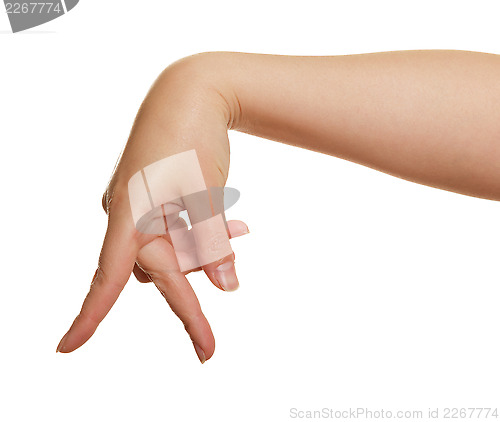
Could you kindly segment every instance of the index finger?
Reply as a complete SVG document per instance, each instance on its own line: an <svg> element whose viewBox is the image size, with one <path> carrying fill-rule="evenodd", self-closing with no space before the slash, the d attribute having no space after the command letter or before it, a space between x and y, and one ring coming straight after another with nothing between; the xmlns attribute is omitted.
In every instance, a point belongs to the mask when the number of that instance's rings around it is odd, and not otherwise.
<svg viewBox="0 0 500 422"><path fill-rule="evenodd" d="M61 340L57 348L58 352L67 353L73 351L82 345L90 338L116 301L131 275L139 248L139 244L136 231L130 224L130 216L110 214L108 226L100 256L98 267L91 284L90 289L83 303L81 310L68 331ZM121 210L124 215L127 207Z"/></svg>

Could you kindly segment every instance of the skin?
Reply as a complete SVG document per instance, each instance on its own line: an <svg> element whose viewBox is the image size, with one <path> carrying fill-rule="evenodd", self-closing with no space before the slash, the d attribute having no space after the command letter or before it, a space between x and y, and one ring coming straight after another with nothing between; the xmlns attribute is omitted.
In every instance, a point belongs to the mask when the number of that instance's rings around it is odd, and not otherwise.
<svg viewBox="0 0 500 422"><path fill-rule="evenodd" d="M410 181L481 198L500 201L500 55L456 50L417 50L323 57L306 57L227 53L205 53L180 60L165 69L152 86L140 108L125 149L103 199L103 205L108 215L108 226L95 276L81 311L58 346L59 352L71 352L87 341L115 302L132 272L142 282L153 281L184 324L202 363L213 355L215 343L210 327L184 273L164 270L176 264L169 238L138 234L132 222L127 190L127 182L134 173L152 162L191 149L196 149L207 186L224 186L229 171L229 146L227 131L232 129L346 159ZM234 261L234 254L197 270L203 270L214 285L222 290L214 271L217 265ZM249 232L243 221L229 222L229 237L239 236ZM235 287L238 283L233 269L227 275Z"/></svg>

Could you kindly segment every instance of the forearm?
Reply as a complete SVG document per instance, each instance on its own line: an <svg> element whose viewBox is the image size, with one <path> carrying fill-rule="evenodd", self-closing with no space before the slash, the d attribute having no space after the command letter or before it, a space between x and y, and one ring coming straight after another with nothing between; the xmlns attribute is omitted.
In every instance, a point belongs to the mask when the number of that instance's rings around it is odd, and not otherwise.
<svg viewBox="0 0 500 422"><path fill-rule="evenodd" d="M462 51L422 50L325 57L302 57L225 53L216 53L203 59L209 71L217 75L221 89L231 108L231 127L240 131L340 157L413 181L474 196L500 200L500 56Z"/></svg>
<svg viewBox="0 0 500 422"><path fill-rule="evenodd" d="M280 56L237 53L206 53L189 57L171 65L161 74L146 97L135 122L122 161L115 178L120 175L124 186L134 172L157 159L190 149L197 150L208 183L221 186L227 178L229 149L226 130L232 129L350 160L408 180L474 196L500 200L500 56L474 52L439 50L420 50L323 57Z"/></svg>

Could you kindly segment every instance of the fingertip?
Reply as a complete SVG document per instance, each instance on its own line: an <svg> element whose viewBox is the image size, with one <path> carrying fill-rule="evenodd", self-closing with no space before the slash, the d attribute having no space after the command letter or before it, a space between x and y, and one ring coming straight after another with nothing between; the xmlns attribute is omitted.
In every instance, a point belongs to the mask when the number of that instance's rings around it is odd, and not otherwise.
<svg viewBox="0 0 500 422"><path fill-rule="evenodd" d="M63 337L60 342L58 346L57 345L56 353L70 353L79 347L80 346L76 346L76 348L73 344L70 348L71 343L67 341L67 340L69 336L69 330Z"/></svg>
<svg viewBox="0 0 500 422"><path fill-rule="evenodd" d="M231 292L237 290L239 287L239 282L237 278L233 260L231 260L222 264L217 267L214 272L214 276L217 281L224 291Z"/></svg>
<svg viewBox="0 0 500 422"><path fill-rule="evenodd" d="M66 334L62 338L55 352L64 353L69 353L79 348L89 340L95 332L97 327L96 323L87 317L84 317L81 313L75 319Z"/></svg>
<svg viewBox="0 0 500 422"><path fill-rule="evenodd" d="M242 236L246 234L250 233L248 226L242 221L238 220L231 220L227 222L230 236L232 238Z"/></svg>
<svg viewBox="0 0 500 422"><path fill-rule="evenodd" d="M197 353L198 358L202 364L207 360L205 354L204 350L200 347L197 343L193 342L193 345L195 349L196 355Z"/></svg>
<svg viewBox="0 0 500 422"><path fill-rule="evenodd" d="M204 314L196 324L190 324L185 327L188 334L192 342L194 349L199 360L202 364L209 360L213 356L215 348L215 339L209 323L208 323Z"/></svg>
<svg viewBox="0 0 500 422"><path fill-rule="evenodd" d="M214 354L215 350L215 340L213 336L211 336L211 337L207 342L203 350L204 352L205 358L205 362L211 359Z"/></svg>
<svg viewBox="0 0 500 422"><path fill-rule="evenodd" d="M69 331L61 338L61 339L56 349L56 353L61 352L61 353L65 353L65 348L64 350L65 342L65 341L68 335Z"/></svg>

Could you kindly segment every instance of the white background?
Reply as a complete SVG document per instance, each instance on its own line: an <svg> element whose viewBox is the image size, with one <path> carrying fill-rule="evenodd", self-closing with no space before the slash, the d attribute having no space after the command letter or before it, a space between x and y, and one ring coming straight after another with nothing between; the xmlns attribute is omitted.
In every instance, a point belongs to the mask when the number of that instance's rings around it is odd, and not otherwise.
<svg viewBox="0 0 500 422"><path fill-rule="evenodd" d="M2 262L0 301L0 421L256 421L290 421L290 409L350 408L425 410L431 407L500 407L499 203L467 197L410 183L342 160L238 133L230 133L232 153L228 185L241 190L241 199L226 217L246 220L252 233L233 241L241 287L234 293L219 292L199 273L190 278L213 329L217 344L214 358L201 366L186 332L152 284L142 285L132 277L116 304L88 343L70 355L55 354L56 346L78 312L93 275L106 225L100 199L140 104L152 82L165 66L184 56L203 51L221 50L300 55L329 55L415 49L457 49L500 53L500 12L497 1L201 1L82 1L67 15L25 33L11 34L6 14L0 14L0 102Z"/></svg>

